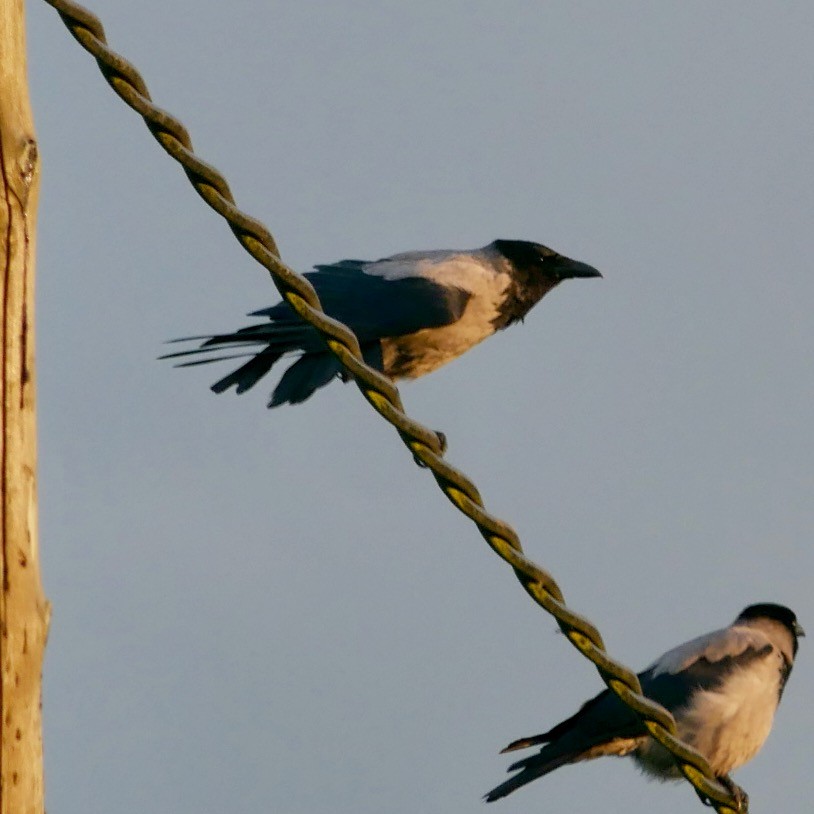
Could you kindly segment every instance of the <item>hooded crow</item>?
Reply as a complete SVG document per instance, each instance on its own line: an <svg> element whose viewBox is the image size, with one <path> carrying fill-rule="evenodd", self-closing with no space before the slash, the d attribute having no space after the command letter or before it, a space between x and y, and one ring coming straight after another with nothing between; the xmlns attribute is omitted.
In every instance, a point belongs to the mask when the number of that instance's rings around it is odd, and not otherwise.
<svg viewBox="0 0 814 814"><path fill-rule="evenodd" d="M602 276L595 268L563 256L543 245L517 240L497 240L483 248L469 251L445 250L403 253L375 261L345 260L317 267L305 275L317 292L326 314L348 325L357 335L366 364L393 378L416 378L439 368L499 330L522 319L542 297L564 279ZM251 355L246 363L211 386L217 394L235 385L237 394L252 388L284 354L295 353L300 357L287 369L274 391L268 406L300 403L342 373L339 361L330 353L314 328L307 324L284 302L249 314L269 320L231 333L189 338L205 340L199 348L161 357L206 356L178 366L188 366ZM224 351L246 348L249 352L223 355Z"/></svg>
<svg viewBox="0 0 814 814"><path fill-rule="evenodd" d="M743 803L747 795L731 779L728 773L754 758L767 738L798 648L798 637L805 635L793 612L782 605L766 603L748 606L729 627L704 635L668 651L638 676L644 694L667 708L675 717L678 737L705 756L715 776ZM512 742L503 752L544 744L539 752L510 765L509 770L520 772L488 793L484 799L490 803L562 766L608 755L631 756L646 774L664 780L682 777L670 753L648 735L639 718L608 689L584 704L577 713L545 733Z"/></svg>

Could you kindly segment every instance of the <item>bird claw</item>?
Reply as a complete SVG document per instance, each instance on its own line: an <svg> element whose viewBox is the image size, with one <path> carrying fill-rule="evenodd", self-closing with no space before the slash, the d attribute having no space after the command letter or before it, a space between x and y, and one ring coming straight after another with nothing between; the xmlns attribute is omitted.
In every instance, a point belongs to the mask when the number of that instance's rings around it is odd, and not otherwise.
<svg viewBox="0 0 814 814"><path fill-rule="evenodd" d="M447 447L447 440L446 436L443 432L439 431L435 431L435 434L439 442L441 455L445 454Z"/></svg>
<svg viewBox="0 0 814 814"><path fill-rule="evenodd" d="M736 802L738 811L742 814L748 814L749 804L749 797L746 791L738 785L727 775L718 778L719 782L728 790Z"/></svg>
<svg viewBox="0 0 814 814"><path fill-rule="evenodd" d="M442 455L446 452L447 446L447 442L446 435L440 431L434 431L440 447L440 454ZM414 462L421 468L428 468L427 464L422 461L417 455L414 455Z"/></svg>
<svg viewBox="0 0 814 814"><path fill-rule="evenodd" d="M718 782L731 794L736 803L736 810L742 814L748 814L749 806L749 797L746 791L734 782L727 774L717 778ZM708 807L715 807L715 801L700 792L696 792L704 805Z"/></svg>

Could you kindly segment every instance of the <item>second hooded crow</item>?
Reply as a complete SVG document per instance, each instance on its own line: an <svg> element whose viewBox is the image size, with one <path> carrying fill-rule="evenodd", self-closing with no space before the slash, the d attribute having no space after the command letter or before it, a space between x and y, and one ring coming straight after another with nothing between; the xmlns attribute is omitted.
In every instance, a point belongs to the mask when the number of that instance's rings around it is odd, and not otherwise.
<svg viewBox="0 0 814 814"><path fill-rule="evenodd" d="M748 606L730 626L698 638L670 650L639 675L643 693L669 710L675 718L678 737L704 755L716 777L743 803L747 795L729 778L729 773L755 757L772 728L774 715L797 653L798 637L805 635L793 612L782 605L766 603ZM514 741L502 751L507 752L543 744L540 751L511 765L508 770L519 772L484 796L487 802L495 801L562 766L608 755L630 755L644 772L659 779L676 779L682 777L670 753L648 735L640 719L608 689L583 705L577 713L545 733Z"/></svg>
<svg viewBox="0 0 814 814"><path fill-rule="evenodd" d="M446 250L403 253L375 261L347 260L319 266L305 275L315 288L326 314L348 325L358 336L364 360L371 366L394 379L418 377L437 369L499 330L524 318L530 309L563 279L602 276L595 268L563 256L541 244L517 240L497 240L482 248L469 251ZM300 357L287 369L273 393L268 407L302 402L341 373L340 363L328 350L315 329L304 322L285 302L249 314L268 320L233 332L208 336L200 347L161 358L204 355L179 366L187 366L250 355L249 361L211 386L217 394L234 386L239 394L251 388L286 354L296 354ZM248 353L222 353L246 348Z"/></svg>

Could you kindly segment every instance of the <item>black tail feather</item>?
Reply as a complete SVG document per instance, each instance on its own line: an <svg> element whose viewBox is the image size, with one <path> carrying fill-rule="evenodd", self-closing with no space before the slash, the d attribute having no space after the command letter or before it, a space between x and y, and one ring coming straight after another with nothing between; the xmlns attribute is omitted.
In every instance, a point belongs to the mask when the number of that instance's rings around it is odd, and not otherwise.
<svg viewBox="0 0 814 814"><path fill-rule="evenodd" d="M272 398L268 405L271 408L287 403L296 404L303 402L321 387L329 383L340 371L341 367L339 361L329 352L325 351L320 353L307 353L290 366L283 376L272 394Z"/></svg>
<svg viewBox="0 0 814 814"><path fill-rule="evenodd" d="M520 769L519 773L493 789L484 796L485 802L492 802L506 796L521 787L549 773L562 766L574 761L578 756L570 752L563 753L554 749L549 750L545 749L540 753L529 757L512 765L508 771Z"/></svg>
<svg viewBox="0 0 814 814"><path fill-rule="evenodd" d="M240 394L250 389L270 370L273 365L282 355L283 351L270 348L266 348L240 367L212 385L211 389L216 393L221 393L233 385L236 385L236 393Z"/></svg>
<svg viewBox="0 0 814 814"><path fill-rule="evenodd" d="M548 732L542 734L520 739L514 741L501 750L500 754L502 754L517 750L522 749L541 744L548 743L551 739Z"/></svg>
<svg viewBox="0 0 814 814"><path fill-rule="evenodd" d="M247 341L242 343L234 343L227 346L215 348L206 348L200 347L183 351L177 351L159 356L159 360L170 359L175 359L190 356L195 356L204 357L197 360L196 364L204 364L225 359L237 358L248 355L255 355L256 351L249 353L237 354L233 356L215 356L206 354L215 354L226 350L239 349L243 347L248 348L256 348L257 343ZM181 367L186 365L182 363L175 366Z"/></svg>
<svg viewBox="0 0 814 814"><path fill-rule="evenodd" d="M254 353L241 353L239 354L230 354L222 356L199 359L178 363L173 367L182 368L198 366L213 362L240 359L257 355ZM167 357L159 357L162 358L169 358Z"/></svg>
<svg viewBox="0 0 814 814"><path fill-rule="evenodd" d="M302 347L313 343L319 337L314 329L303 323L294 325L270 323L263 323L242 328L232 333L214 335L209 337L202 343L201 348L209 348L214 346L250 343L260 343L268 345L286 345L290 349Z"/></svg>

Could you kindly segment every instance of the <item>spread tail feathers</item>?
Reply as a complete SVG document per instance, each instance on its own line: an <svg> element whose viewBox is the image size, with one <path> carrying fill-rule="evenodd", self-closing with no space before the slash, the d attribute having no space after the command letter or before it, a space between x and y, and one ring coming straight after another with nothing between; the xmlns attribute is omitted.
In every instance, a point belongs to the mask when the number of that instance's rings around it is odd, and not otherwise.
<svg viewBox="0 0 814 814"><path fill-rule="evenodd" d="M641 725L618 700L607 690L583 706L578 713L545 733L517 740L509 744L501 753L544 744L538 752L516 762L509 767L508 771L518 773L489 792L484 799L489 802L499 799L534 780L547 774L562 766L608 755L625 756L638 748L647 738ZM620 726L616 726L614 721L605 715L609 707L611 714L615 710L621 710Z"/></svg>
<svg viewBox="0 0 814 814"><path fill-rule="evenodd" d="M281 320L247 327L233 333L187 338L203 341L198 348L167 354L159 358L195 358L178 363L181 368L249 355L251 358L235 370L213 384L212 391L220 393L234 386L238 394L248 391L269 372L275 363L286 354L295 353L304 354L286 371L268 406L276 406L287 402L298 403L305 400L317 389L330 381L339 369L335 359L326 351L316 332L308 325L290 320ZM249 353L223 354L232 350L238 351L245 350Z"/></svg>
<svg viewBox="0 0 814 814"><path fill-rule="evenodd" d="M224 360L251 357L239 367L213 384L211 389L216 393L221 393L234 386L238 394L248 391L258 383L285 354L298 354L299 358L289 366L274 391L267 406L274 407L287 403L294 404L303 402L317 390L327 384L342 371L340 363L327 349L315 329L306 324L278 318L277 321L247 327L233 333L184 338L173 342L200 341L199 347L163 355L161 359L184 359L177 363L177 367L189 367ZM383 372L383 361L380 341L364 342L361 347L365 363Z"/></svg>

